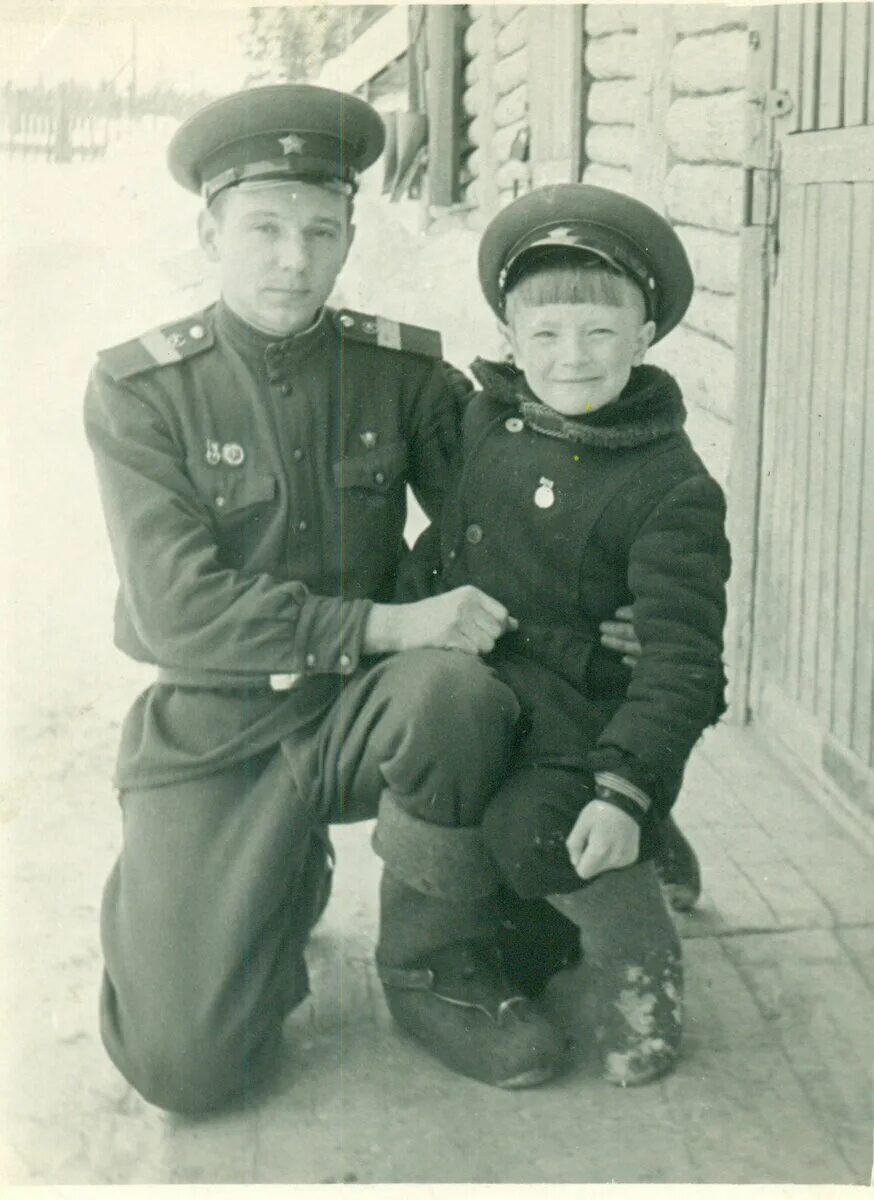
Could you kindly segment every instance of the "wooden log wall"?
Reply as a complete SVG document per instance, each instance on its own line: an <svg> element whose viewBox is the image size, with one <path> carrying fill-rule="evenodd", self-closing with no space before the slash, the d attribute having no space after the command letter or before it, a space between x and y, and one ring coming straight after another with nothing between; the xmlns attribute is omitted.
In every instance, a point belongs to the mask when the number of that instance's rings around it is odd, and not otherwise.
<svg viewBox="0 0 874 1200"><path fill-rule="evenodd" d="M696 294L684 323L655 353L655 360L678 373L690 404L690 431L718 478L727 480L733 418L742 176L747 35L747 11L722 5L592 6L587 7L585 68L592 80L588 92L585 181L624 190L649 202L669 216L688 250L696 278Z"/></svg>
<svg viewBox="0 0 874 1200"><path fill-rule="evenodd" d="M528 6L498 5L470 5L470 22L465 38L466 65L462 106L468 118L466 134L469 151L462 169L463 200L474 209L472 223L480 226L486 216L528 187L528 168L526 163L511 155L514 144L524 137L527 126L528 77L527 41L528 37Z"/></svg>

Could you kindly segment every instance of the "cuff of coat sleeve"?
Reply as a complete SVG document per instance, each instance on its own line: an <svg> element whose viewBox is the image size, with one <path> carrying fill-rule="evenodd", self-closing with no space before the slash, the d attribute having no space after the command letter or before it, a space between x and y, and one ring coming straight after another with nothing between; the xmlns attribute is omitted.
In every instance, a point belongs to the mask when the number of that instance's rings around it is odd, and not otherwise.
<svg viewBox="0 0 874 1200"><path fill-rule="evenodd" d="M610 775L620 779L646 796L649 803L648 815L663 819L670 809L675 793L668 800L662 778L629 752L612 745L601 745L592 750L588 756L588 766L596 778L600 775Z"/></svg>
<svg viewBox="0 0 874 1200"><path fill-rule="evenodd" d="M304 602L298 617L294 640L294 659L305 674L333 674L350 675L356 670L363 652L365 629L373 601L365 599L345 600L332 597L309 596Z"/></svg>
<svg viewBox="0 0 874 1200"><path fill-rule="evenodd" d="M597 786L618 793L634 803L644 817L650 811L652 804L650 797L640 788L622 776L610 771L596 771L594 777Z"/></svg>

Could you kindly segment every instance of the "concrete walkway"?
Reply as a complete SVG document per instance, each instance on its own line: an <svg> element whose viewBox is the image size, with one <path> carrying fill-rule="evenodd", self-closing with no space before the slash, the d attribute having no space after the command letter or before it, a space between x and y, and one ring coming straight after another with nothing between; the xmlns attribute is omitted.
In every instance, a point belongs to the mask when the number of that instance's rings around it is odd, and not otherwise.
<svg viewBox="0 0 874 1200"><path fill-rule="evenodd" d="M753 735L725 727L708 735L694 759L679 812L703 859L707 890L699 911L683 920L688 979L688 1046L682 1066L672 1078L640 1091L620 1092L600 1083L586 1045L586 967L558 976L548 992L548 1007L579 1041L573 1069L559 1082L535 1092L506 1094L448 1074L392 1029L372 968L377 866L368 846L369 826L338 830L339 867L334 899L311 945L312 997L290 1017L278 1082L253 1108L202 1120L170 1118L145 1105L110 1068L98 1041L94 1008L99 975L97 915L100 888L118 839L117 813L106 783L115 735L103 713L86 708L53 737L69 747L67 755L46 753L52 768L18 780L5 799L0 830L9 890L4 958L16 968L4 991L2 1180L7 1183L504 1182L865 1183L869 1176L874 922L871 857L767 757Z"/></svg>

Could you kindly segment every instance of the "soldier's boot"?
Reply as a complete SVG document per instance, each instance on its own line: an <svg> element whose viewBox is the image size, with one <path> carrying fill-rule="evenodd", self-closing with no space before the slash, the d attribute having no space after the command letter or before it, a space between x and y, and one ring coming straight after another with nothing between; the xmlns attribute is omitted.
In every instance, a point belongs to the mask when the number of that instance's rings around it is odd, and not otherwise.
<svg viewBox="0 0 874 1200"><path fill-rule="evenodd" d="M644 1085L673 1070L681 1049L683 1026L683 978L681 946L651 861L601 875L579 891L550 897L550 902L577 924L595 995L596 1037L602 1058L604 1077L609 1083L624 1087Z"/></svg>
<svg viewBox="0 0 874 1200"><path fill-rule="evenodd" d="M657 847L654 860L658 876L671 907L678 912L689 912L699 900L702 886L700 864L693 848L670 815L659 827Z"/></svg>
<svg viewBox="0 0 874 1200"><path fill-rule="evenodd" d="M573 922L559 912L544 898L522 898L508 888L500 888L498 899L501 925L498 934L498 944L505 974L512 985L531 1000L543 993L553 976L560 971L577 965L582 957L579 930Z"/></svg>
<svg viewBox="0 0 874 1200"><path fill-rule="evenodd" d="M408 813L387 793L382 797L373 846L386 863L381 886L381 905L377 965L389 1010L399 1026L449 1069L497 1087L513 1089L540 1085L557 1074L565 1057L565 1041L532 1002L510 983L503 970L496 941L499 924L496 872L482 845L479 827L438 827Z"/></svg>

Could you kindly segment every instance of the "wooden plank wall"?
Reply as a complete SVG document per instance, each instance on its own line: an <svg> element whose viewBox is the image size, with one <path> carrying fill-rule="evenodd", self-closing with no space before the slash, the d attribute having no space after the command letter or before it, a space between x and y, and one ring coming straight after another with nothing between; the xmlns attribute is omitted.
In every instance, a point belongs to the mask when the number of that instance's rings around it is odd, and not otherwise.
<svg viewBox="0 0 874 1200"><path fill-rule="evenodd" d="M779 33L778 49L781 84L798 99L788 131L808 131L855 127L874 123L874 5L863 3L790 4L778 9Z"/></svg>
<svg viewBox="0 0 874 1200"><path fill-rule="evenodd" d="M808 763L824 771L864 808L871 803L871 769L874 763L874 427L869 398L874 384L874 112L870 100L874 63L872 5L789 6L777 9L776 87L788 91L795 105L778 126L783 155L779 268L771 305L768 387L764 418L763 517L759 544L761 585L755 633L763 718Z"/></svg>

